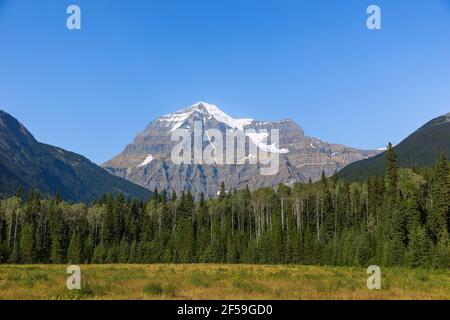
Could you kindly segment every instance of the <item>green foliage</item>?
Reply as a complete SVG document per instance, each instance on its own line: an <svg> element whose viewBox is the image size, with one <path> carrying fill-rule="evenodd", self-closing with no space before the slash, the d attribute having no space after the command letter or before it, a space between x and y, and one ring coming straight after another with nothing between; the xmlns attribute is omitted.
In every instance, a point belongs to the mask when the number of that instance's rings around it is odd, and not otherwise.
<svg viewBox="0 0 450 320"><path fill-rule="evenodd" d="M195 203L190 192L168 198L166 192L155 191L150 201L128 200L119 195L106 195L89 208L81 204L69 204L58 199L41 199L37 193L30 193L26 199L14 198L0 200L0 263L232 263L347 265L363 266L373 264L388 266L401 265L416 267L450 267L449 210L450 171L446 157L442 155L433 170L413 169L398 169L395 154L390 147L388 160L390 169L386 177L374 177L364 182L351 184L336 178L326 179L324 175L318 183L296 184L291 187L281 185L274 189L266 188L251 192L248 188L233 192L225 192L225 185L218 199L203 199ZM162 288L158 294L173 295L177 289ZM147 293L159 291L149 286ZM202 282L197 276L191 281Z"/></svg>
<svg viewBox="0 0 450 320"><path fill-rule="evenodd" d="M156 283L150 283L144 286L144 293L148 295L160 295L163 293L163 289L161 285Z"/></svg>

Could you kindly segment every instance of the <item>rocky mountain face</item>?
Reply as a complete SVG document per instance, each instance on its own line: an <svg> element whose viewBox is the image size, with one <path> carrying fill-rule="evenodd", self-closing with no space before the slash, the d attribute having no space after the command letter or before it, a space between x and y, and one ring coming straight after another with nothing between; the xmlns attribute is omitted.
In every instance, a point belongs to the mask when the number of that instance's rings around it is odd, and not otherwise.
<svg viewBox="0 0 450 320"><path fill-rule="evenodd" d="M393 148L397 156L398 165L402 167L425 166L431 166L435 164L442 151L450 160L450 112L430 121L409 136ZM386 171L385 153L384 152L370 159L365 159L351 164L338 173L339 176L348 180L353 181L363 180L371 176L384 174Z"/></svg>
<svg viewBox="0 0 450 320"><path fill-rule="evenodd" d="M39 143L27 129L18 121L7 113L0 110L0 196L10 196L15 194L20 186L26 191L32 189L39 191L44 194L54 195L58 190L63 199L70 201L78 201L89 202L99 197L104 193L122 193L127 196L132 197L146 198L150 196L149 190L110 174L105 170L84 157L57 147Z"/></svg>
<svg viewBox="0 0 450 320"><path fill-rule="evenodd" d="M178 193L188 190L198 196L201 192L210 197L216 195L223 180L228 189L242 188L247 186L251 189L274 186L280 183L291 184L298 181L306 181L310 178L314 181L320 178L322 170L329 176L352 162L376 155L377 151L368 151L349 148L342 145L327 143L305 135L303 131L296 123L289 119L275 122L250 119L236 119L227 115L216 106L204 102L200 102L190 107L171 114L165 115L155 120L128 145L122 153L102 165L107 171L152 190L174 190ZM176 164L171 160L171 154L179 140L172 141L172 134L178 129L186 129L194 136L194 126L201 125L200 129L207 142L202 144L202 149L215 140L208 133L210 129L216 129L225 137L230 130L234 132L245 132L245 164L222 164L218 161L211 164L188 163ZM261 175L261 168L266 166L260 163L253 164L251 159L257 156L250 151L253 146L279 157L279 169L275 175ZM270 139L273 128L279 130L279 144ZM223 148L226 153L226 143L224 138ZM238 158L236 152L233 157Z"/></svg>

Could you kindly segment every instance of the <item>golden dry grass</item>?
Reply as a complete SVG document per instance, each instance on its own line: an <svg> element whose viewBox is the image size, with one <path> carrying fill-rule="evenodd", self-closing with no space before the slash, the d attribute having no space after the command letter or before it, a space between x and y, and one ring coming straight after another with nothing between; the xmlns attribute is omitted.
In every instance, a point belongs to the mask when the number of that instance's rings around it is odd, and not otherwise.
<svg viewBox="0 0 450 320"><path fill-rule="evenodd" d="M367 275L365 268L349 267L285 266L240 265L209 265L205 264L185 265L164 264L144 265L119 265L81 265L82 279L82 290L70 290L66 289L66 265L0 265L0 299L177 299L211 299L218 300L241 299L296 299L450 299L450 270L430 270L395 268L382 268L382 290L368 290L366 286Z"/></svg>

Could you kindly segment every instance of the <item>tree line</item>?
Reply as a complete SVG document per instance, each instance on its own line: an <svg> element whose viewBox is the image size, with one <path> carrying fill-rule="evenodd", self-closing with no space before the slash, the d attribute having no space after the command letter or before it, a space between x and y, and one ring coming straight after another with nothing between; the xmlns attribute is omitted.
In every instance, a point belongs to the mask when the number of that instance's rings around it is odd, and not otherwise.
<svg viewBox="0 0 450 320"><path fill-rule="evenodd" d="M353 266L375 264L383 266L437 267L450 268L450 165L443 153L433 168L398 168L395 152L390 145L386 153L387 171L385 175L373 177L363 183L358 182L350 183L336 177L324 178L315 183L297 183L291 186L281 185L252 192L248 189L227 191L223 183L218 198L195 201L189 192L181 194L154 191L150 200L127 199L120 195L105 195L89 206L81 203L73 204L62 201L59 196L43 198L36 192L0 200L0 263L76 263L230 263L343 265Z"/></svg>

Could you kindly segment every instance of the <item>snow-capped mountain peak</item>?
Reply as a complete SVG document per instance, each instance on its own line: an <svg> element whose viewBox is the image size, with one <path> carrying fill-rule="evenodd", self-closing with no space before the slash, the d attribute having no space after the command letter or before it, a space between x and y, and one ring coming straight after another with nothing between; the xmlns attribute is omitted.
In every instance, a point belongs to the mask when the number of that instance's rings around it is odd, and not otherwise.
<svg viewBox="0 0 450 320"><path fill-rule="evenodd" d="M170 114L165 115L159 118L157 121L165 123L169 127L171 127L171 132L172 132L181 127L186 120L193 115L197 113L209 119L213 118L218 121L226 125L231 128L236 129L243 130L245 126L251 123L254 119L240 119L234 118L230 116L224 112L215 105L204 102L197 102L197 103L189 107Z"/></svg>
<svg viewBox="0 0 450 320"><path fill-rule="evenodd" d="M302 129L293 120L271 121L264 121L234 118L224 112L216 105L204 102L198 102L188 107L160 117L153 121L117 156L102 165L108 171L152 190L175 190L178 194L189 191L198 196L201 192L210 197L215 196L223 180L228 190L248 186L251 190L296 181L320 180L323 171L327 175L331 175L349 163L360 160L379 153L379 151L360 150L336 144L331 144L305 135ZM193 147L197 138L204 139L201 145L203 154L213 151L214 164L196 163L195 149L192 161L179 165L172 161L173 150L179 143L175 130L179 128L188 129ZM234 147L227 146L228 129L245 132L245 151L242 155L245 161L241 161L237 152L235 156L236 164L227 165L227 151L235 152ZM265 151L274 159L275 154L279 155L279 172L272 176L261 175L260 169L269 167L261 162ZM202 137L191 134L197 121L202 121ZM218 133L222 134L223 150L222 155L216 150L217 145L211 142L221 138ZM212 129L216 130L216 135L210 135ZM269 165L275 165L274 161Z"/></svg>

